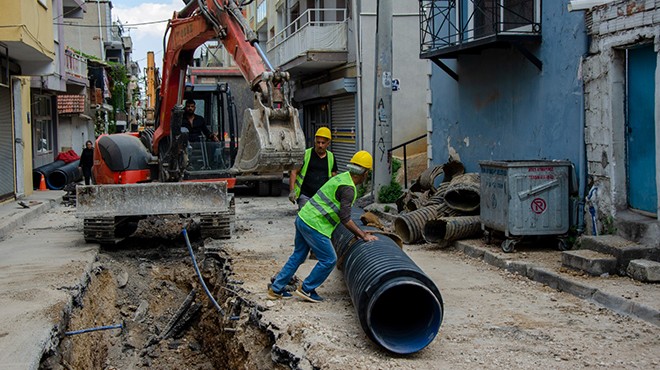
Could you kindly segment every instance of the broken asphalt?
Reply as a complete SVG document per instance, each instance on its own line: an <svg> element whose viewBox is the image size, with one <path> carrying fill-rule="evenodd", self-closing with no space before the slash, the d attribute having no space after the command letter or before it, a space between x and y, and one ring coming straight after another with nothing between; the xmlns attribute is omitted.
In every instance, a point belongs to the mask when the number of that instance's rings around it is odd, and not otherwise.
<svg viewBox="0 0 660 370"><path fill-rule="evenodd" d="M0 204L0 312L0 369L37 369L43 353L55 347L66 329L66 322L75 302L81 298L95 264L99 248L97 244L86 244L83 238L80 222L74 221L75 209L71 208L50 218L48 212L55 207L65 207L60 205L64 191L38 191L25 198ZM617 312L660 326L660 290L657 285L641 283L626 277L614 276L592 277L561 267L560 251L538 251L530 250L507 254L492 246L485 245L480 239L456 241L452 246L466 255L502 269L525 276L560 291L566 292Z"/></svg>

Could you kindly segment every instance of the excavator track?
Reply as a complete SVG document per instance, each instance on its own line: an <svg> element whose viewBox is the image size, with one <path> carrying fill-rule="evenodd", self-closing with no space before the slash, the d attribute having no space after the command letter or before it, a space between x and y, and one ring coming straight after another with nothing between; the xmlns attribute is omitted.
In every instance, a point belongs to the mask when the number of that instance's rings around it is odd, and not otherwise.
<svg viewBox="0 0 660 370"><path fill-rule="evenodd" d="M98 243L102 245L113 245L122 241L124 237L117 237L117 229L128 221L128 217L100 217L98 218L88 218L84 219L83 229L85 241L89 243Z"/></svg>
<svg viewBox="0 0 660 370"><path fill-rule="evenodd" d="M235 203L233 194L228 196L230 197L227 210L219 212L205 213L200 214L200 226L201 236L204 238L223 239L227 239L231 238L235 217Z"/></svg>

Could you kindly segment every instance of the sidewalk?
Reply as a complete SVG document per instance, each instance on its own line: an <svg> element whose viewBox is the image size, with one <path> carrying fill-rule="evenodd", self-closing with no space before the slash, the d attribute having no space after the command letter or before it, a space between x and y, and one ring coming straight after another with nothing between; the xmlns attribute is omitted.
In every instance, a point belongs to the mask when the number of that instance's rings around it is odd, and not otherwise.
<svg viewBox="0 0 660 370"><path fill-rule="evenodd" d="M558 290L595 303L621 314L631 316L660 327L660 285L639 282L627 277L617 276L589 276L561 266L561 252L557 250L539 249L529 248L512 253L503 253L499 247L487 245L479 239L457 241L453 244L455 248L470 257L480 259L489 264L510 272L519 274Z"/></svg>
<svg viewBox="0 0 660 370"><path fill-rule="evenodd" d="M54 190L40 191L37 190L27 197L17 200L10 201L0 204L0 241L5 239L9 235L17 228L25 224L28 220L46 212L61 202L63 197L67 193L64 191L58 191ZM19 204L20 201L30 207L25 208Z"/></svg>
<svg viewBox="0 0 660 370"><path fill-rule="evenodd" d="M0 204L0 318L0 369L38 369L43 354L56 346L64 330L63 323L84 291L98 253L98 245L86 243L78 226L79 222L74 216L75 208L59 206L65 191L37 191L21 200ZM30 208L21 207L20 201Z"/></svg>

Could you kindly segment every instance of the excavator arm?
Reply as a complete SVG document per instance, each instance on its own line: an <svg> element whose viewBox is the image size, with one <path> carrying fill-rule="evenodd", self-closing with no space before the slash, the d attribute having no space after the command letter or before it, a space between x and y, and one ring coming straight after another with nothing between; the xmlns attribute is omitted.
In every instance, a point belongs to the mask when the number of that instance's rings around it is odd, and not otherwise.
<svg viewBox="0 0 660 370"><path fill-rule="evenodd" d="M303 134L299 124L297 110L291 106L288 96L288 73L273 70L265 54L260 48L255 34L249 27L235 0L191 0L181 11L175 12L168 25L169 35L163 61L162 83L160 93L160 110L151 148L153 154L159 157L159 176L161 181L177 181L181 179L185 165L182 160L185 146L181 138L181 130L183 89L187 67L192 64L194 50L208 40L219 39L234 58L243 76L247 80L255 94L254 109L248 109L243 122L239 148L232 172L237 174L246 173L280 172L299 167L302 163L305 147Z"/></svg>

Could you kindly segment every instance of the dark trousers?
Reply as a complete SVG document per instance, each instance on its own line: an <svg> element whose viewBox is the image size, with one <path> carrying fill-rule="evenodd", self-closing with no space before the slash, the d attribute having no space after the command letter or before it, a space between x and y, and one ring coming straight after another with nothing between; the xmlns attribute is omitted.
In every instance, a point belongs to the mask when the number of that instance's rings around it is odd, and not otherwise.
<svg viewBox="0 0 660 370"><path fill-rule="evenodd" d="M85 185L89 185L91 184L92 170L93 169L89 168L83 167L82 170L85 183Z"/></svg>

